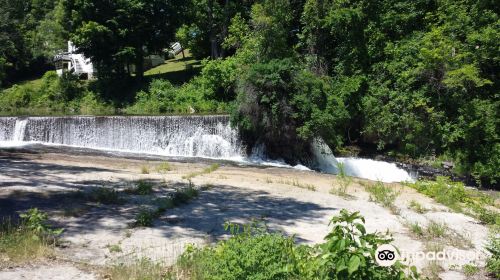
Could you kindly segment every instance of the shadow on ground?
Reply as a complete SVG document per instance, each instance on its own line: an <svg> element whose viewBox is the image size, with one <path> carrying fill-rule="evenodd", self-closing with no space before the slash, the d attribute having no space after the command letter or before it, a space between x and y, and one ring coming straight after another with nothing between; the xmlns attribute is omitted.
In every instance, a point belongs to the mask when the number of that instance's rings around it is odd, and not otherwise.
<svg viewBox="0 0 500 280"><path fill-rule="evenodd" d="M69 166L39 163L21 158L0 158L0 169L7 180L0 182L0 219L10 216L15 218L19 212L35 207L49 213L57 227L65 228L65 236L103 231L118 231L128 229L142 207L155 208L155 198L167 196L179 188L184 188L187 184L180 183L165 185L165 182L159 180L150 182L155 186L153 194L145 196L132 195L124 192L125 188L136 185L138 181L118 179L112 181L92 180L92 175L101 172L112 172L113 170L100 168ZM336 210L335 208L325 207L314 203L301 201L291 198L274 196L265 191L257 191L222 185L214 185L209 189L200 191L200 195L188 203L166 211L155 220L154 226L165 238L189 235L209 236L216 239L226 234L223 227L224 221L248 222L255 218L269 222L272 229L274 224L281 226L293 225L297 220L309 221L324 217L324 211ZM115 188L123 200L121 204L105 204L90 200L86 193L101 187ZM89 180L76 180L71 175L88 175Z"/></svg>

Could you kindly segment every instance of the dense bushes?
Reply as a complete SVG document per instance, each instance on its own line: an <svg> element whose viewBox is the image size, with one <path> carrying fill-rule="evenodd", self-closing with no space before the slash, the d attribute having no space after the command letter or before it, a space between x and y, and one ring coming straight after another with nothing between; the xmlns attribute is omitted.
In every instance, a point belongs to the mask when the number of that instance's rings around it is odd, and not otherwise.
<svg viewBox="0 0 500 280"><path fill-rule="evenodd" d="M223 102L219 102L213 99L205 98L206 94L207 96L213 93L205 87L203 83L203 77L197 77L182 86L178 87L173 85L167 80L156 79L152 81L147 91L141 91L137 94L135 103L123 111L128 114L152 114L205 112L218 113L226 111L227 104Z"/></svg>
<svg viewBox="0 0 500 280"><path fill-rule="evenodd" d="M0 94L0 114L9 115L18 115L27 114L34 115L57 114L106 114L113 113L114 109L110 106L102 102L96 94L88 90L85 82L80 81L75 77L69 74L59 78L55 72L49 71L39 80L34 81L19 85L15 85L9 89L3 90Z"/></svg>
<svg viewBox="0 0 500 280"><path fill-rule="evenodd" d="M297 147L277 150L274 156L288 159L288 154L303 151L304 141L286 141L286 138L309 140L315 129L330 134L318 133L333 149L342 141L355 145L375 146L382 152L400 153L413 158L447 155L455 161L455 172L471 177L481 184L497 185L500 180L500 145L498 139L500 102L498 93L499 53L494 43L500 39L498 9L490 2L462 1L383 1L378 4L368 1L306 0L303 6L299 28L289 24L298 20L286 0L268 0L254 5L249 20L233 18L227 45L236 46L236 55L243 73L237 77L239 117L234 119L243 128L254 127L253 132L264 131L263 142L279 147L286 143ZM278 130L274 132L256 129L257 124ZM305 74L306 79L296 78L301 69L314 75ZM336 106L329 106L328 99L338 100ZM330 80L318 88L317 80ZM274 135L268 137L267 133L285 137L284 142ZM289 35L298 32L294 40Z"/></svg>
<svg viewBox="0 0 500 280"><path fill-rule="evenodd" d="M281 60L272 60L266 63L257 63L252 65L238 80L236 107L232 115L233 121L238 124L244 137L250 145L265 144L270 156L283 158L290 162L306 158L308 153L308 145L313 138L319 136L327 140L331 146L336 146L341 143L342 125L347 118L347 113L342 98L333 88L331 79L327 77L319 77L300 67L298 63L292 59L285 59Z"/></svg>
<svg viewBox="0 0 500 280"><path fill-rule="evenodd" d="M214 246L201 248L189 247L179 260L179 265L188 272L192 279L308 279L414 279L418 278L415 268L408 269L398 261L393 266L387 267L378 266L375 261L375 250L379 245L388 243L392 240L379 234L367 234L364 227L364 219L358 212L350 213L343 209L339 216L333 217L331 221L333 228L325 238L326 242L312 247L305 245L296 245L292 237L286 237L277 233L269 233L264 227L256 225L245 226L240 233L239 226L232 224L226 224L226 228L232 232L233 236L225 241L221 241Z"/></svg>

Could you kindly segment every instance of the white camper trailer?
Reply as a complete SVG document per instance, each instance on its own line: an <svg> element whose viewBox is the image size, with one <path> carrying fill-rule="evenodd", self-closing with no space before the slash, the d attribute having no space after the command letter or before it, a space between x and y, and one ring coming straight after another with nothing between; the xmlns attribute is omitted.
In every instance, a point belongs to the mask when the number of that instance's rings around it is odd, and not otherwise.
<svg viewBox="0 0 500 280"><path fill-rule="evenodd" d="M68 41L68 48L67 52L63 52L58 54L54 57L54 61L57 74L61 77L66 71L83 79L93 79L95 74L95 70L91 61L89 58L85 58L83 54L77 52L76 48L71 41Z"/></svg>

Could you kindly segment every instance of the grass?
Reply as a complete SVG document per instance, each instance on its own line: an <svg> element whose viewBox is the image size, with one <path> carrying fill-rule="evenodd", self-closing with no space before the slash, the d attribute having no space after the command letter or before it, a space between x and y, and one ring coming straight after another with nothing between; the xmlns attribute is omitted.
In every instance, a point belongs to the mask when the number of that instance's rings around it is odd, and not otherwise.
<svg viewBox="0 0 500 280"><path fill-rule="evenodd" d="M498 209L498 205L495 204L495 198L490 195L474 189L467 189L461 182L452 182L448 177L437 177L436 181L418 181L408 185L419 192L432 198L437 202L446 206L454 211L466 214L475 218L488 225L500 225L500 214Z"/></svg>
<svg viewBox="0 0 500 280"><path fill-rule="evenodd" d="M102 187L98 187L93 189L86 195L89 200L103 204L119 204L123 203L123 200L119 197L119 193L114 189L112 188Z"/></svg>
<svg viewBox="0 0 500 280"><path fill-rule="evenodd" d="M149 209L143 208L136 214L134 225L136 227L149 227L153 225L154 217L155 219L158 214L158 212Z"/></svg>
<svg viewBox="0 0 500 280"><path fill-rule="evenodd" d="M300 182L297 178L289 180L287 179L279 179L275 181L269 178L266 178L266 183L270 184L271 183L276 183L290 185L296 187L313 191L316 191L317 187L315 185L307 183Z"/></svg>
<svg viewBox="0 0 500 280"><path fill-rule="evenodd" d="M132 225L135 227L149 227L153 225L154 219L159 216L167 210L187 203L191 200L195 198L199 195L199 190L195 188L193 184L189 181L188 187L178 189L169 197L159 198L154 201L154 203L157 207L157 209L153 210L145 208L141 208L139 212L138 212Z"/></svg>
<svg viewBox="0 0 500 280"><path fill-rule="evenodd" d="M168 162L164 162L157 165L155 169L157 173L165 173L172 170L172 166Z"/></svg>
<svg viewBox="0 0 500 280"><path fill-rule="evenodd" d="M166 267L159 263L154 262L147 258L142 258L133 263L129 264L120 264L112 266L107 268L103 270L104 279L123 280L130 280L141 279L145 280L154 279L173 279L170 275L169 271Z"/></svg>
<svg viewBox="0 0 500 280"><path fill-rule="evenodd" d="M462 269L465 275L465 276L469 277L473 276L479 272L480 270L480 268L476 265L472 263L468 264L463 265Z"/></svg>
<svg viewBox="0 0 500 280"><path fill-rule="evenodd" d="M174 205L177 206L184 204L195 198L199 195L199 191L191 184L189 184L189 186L185 188L181 189L179 189L175 192L174 193L171 198L173 202Z"/></svg>
<svg viewBox="0 0 500 280"><path fill-rule="evenodd" d="M417 223L411 223L409 227L411 232L417 236L419 237L423 237L424 235L424 230L420 224L416 222Z"/></svg>
<svg viewBox="0 0 500 280"><path fill-rule="evenodd" d="M426 228L417 223L411 223L407 225L411 233L418 238L427 242L428 251L435 251L436 247L440 246L449 245L458 248L462 249L466 249L473 248L474 246L469 238L460 234L456 232L451 231L445 223L439 223L434 221L430 221Z"/></svg>
<svg viewBox="0 0 500 280"><path fill-rule="evenodd" d="M107 247L110 253L118 253L122 252L121 246L118 244L114 244L112 245L108 245Z"/></svg>
<svg viewBox="0 0 500 280"><path fill-rule="evenodd" d="M381 205L386 208L396 211L396 208L394 204L395 200L400 193L396 191L391 188L392 187L387 186L382 182L378 181L373 185L369 186L365 186L365 190L370 193L370 200L375 202Z"/></svg>
<svg viewBox="0 0 500 280"><path fill-rule="evenodd" d="M145 165L142 165L140 168L141 175L142 174L149 174L150 172L149 166Z"/></svg>
<svg viewBox="0 0 500 280"><path fill-rule="evenodd" d="M348 197L347 191L352 182L353 181L351 177L347 175L345 171L345 167L343 163L338 163L337 166L339 172L337 175L338 182L337 182L335 187L334 185L330 191L331 194L333 194L344 197Z"/></svg>
<svg viewBox="0 0 500 280"><path fill-rule="evenodd" d="M150 195L153 191L153 184L152 184L149 182L143 180L139 180L136 185L135 187L124 190L129 194L142 195Z"/></svg>
<svg viewBox="0 0 500 280"><path fill-rule="evenodd" d="M54 249L57 242L57 237L62 231L62 229L52 229L47 223L48 215L36 208L32 208L19 215L20 219L19 223L13 223L10 218L3 220L0 224L0 259L6 260L0 263L0 268L2 268L2 263L22 263L31 261L35 261L42 258L54 257Z"/></svg>
<svg viewBox="0 0 500 280"><path fill-rule="evenodd" d="M422 269L422 273L424 277L430 280L440 280L439 274L444 271L444 269L438 261L429 261L426 266Z"/></svg>
<svg viewBox="0 0 500 280"><path fill-rule="evenodd" d="M180 53L174 58L166 60L164 64L162 64L150 69L143 74L146 76L157 75L174 72L178 72L188 70L195 68L200 67L199 61L193 58L189 51L190 50L185 50L185 59L182 58L182 53Z"/></svg>
<svg viewBox="0 0 500 280"><path fill-rule="evenodd" d="M162 213L169 209L171 209L175 207L175 204L172 198L168 197L164 197L166 198L160 198L156 199L154 203L158 208L158 212Z"/></svg>
<svg viewBox="0 0 500 280"><path fill-rule="evenodd" d="M194 172L188 174L183 176L182 178L185 179L189 180L197 176L202 175L208 174L213 172L220 168L220 165L215 163L206 168L205 167L202 171Z"/></svg>
<svg viewBox="0 0 500 280"><path fill-rule="evenodd" d="M429 210L425 208L421 205L421 204L414 200L411 200L409 206L409 208L420 214L423 214L427 212Z"/></svg>
<svg viewBox="0 0 500 280"><path fill-rule="evenodd" d="M31 261L35 261L39 259L46 258L54 256L55 240L39 234L21 224L19 225L14 224L9 220L4 220L0 226L0 259L6 257L7 262L20 263ZM2 266L0 263L0 269Z"/></svg>
<svg viewBox="0 0 500 280"><path fill-rule="evenodd" d="M440 238L444 237L447 232L448 228L445 223L438 223L434 221L431 221L427 227L427 232L429 237L436 238Z"/></svg>

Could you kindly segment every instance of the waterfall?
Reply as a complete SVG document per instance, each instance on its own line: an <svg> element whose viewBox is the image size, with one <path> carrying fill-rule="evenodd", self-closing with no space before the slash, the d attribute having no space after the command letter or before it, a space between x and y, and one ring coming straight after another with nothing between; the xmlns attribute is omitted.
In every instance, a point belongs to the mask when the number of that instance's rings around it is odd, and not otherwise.
<svg viewBox="0 0 500 280"><path fill-rule="evenodd" d="M52 117L29 117L25 118L7 117L0 117L0 147L16 146L22 144L38 143L56 145L63 145L112 151L118 151L150 154L177 157L198 157L220 159L264 165L282 167L291 167L283 161L267 159L264 145L260 145L254 148L251 156L246 156L237 130L231 127L228 116L210 116L108 116L104 117L86 116ZM313 154L314 162L310 167L323 172L335 174L339 172L337 168L339 162L343 163L347 174L351 176L388 182L412 181L411 177L406 171L399 168L394 163L390 163L368 159L350 158L336 158L328 146L320 139L316 139L313 144ZM310 170L306 167L299 164L293 168L304 170Z"/></svg>
<svg viewBox="0 0 500 280"><path fill-rule="evenodd" d="M338 164L342 163L344 167L345 173L349 176L357 177L371 180L375 180L389 183L392 182L414 181L408 172L398 167L395 163L359 158L336 158L333 154L331 150L322 139L315 139L313 143L313 156L315 160L314 167L326 173L338 174Z"/></svg>
<svg viewBox="0 0 500 280"><path fill-rule="evenodd" d="M73 116L71 117L30 117L22 119L12 118L0 118L0 141L20 141L50 144L56 144L89 148L155 154L169 156L201 157L231 159L237 159L243 156L243 149L236 130L231 127L228 116L125 116L94 117L88 116Z"/></svg>
<svg viewBox="0 0 500 280"><path fill-rule="evenodd" d="M14 131L12 139L15 142L22 142L24 138L26 129L27 119L21 119L16 121L14 128Z"/></svg>

